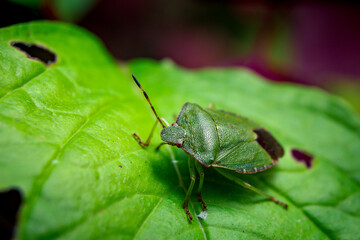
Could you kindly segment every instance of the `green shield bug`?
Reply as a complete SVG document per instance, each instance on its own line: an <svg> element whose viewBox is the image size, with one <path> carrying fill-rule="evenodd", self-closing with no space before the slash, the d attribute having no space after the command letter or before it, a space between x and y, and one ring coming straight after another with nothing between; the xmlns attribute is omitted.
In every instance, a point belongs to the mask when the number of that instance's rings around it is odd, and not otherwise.
<svg viewBox="0 0 360 240"><path fill-rule="evenodd" d="M204 178L204 172L202 166L222 168L245 174L251 174L267 170L276 164L283 155L284 151L282 147L272 135L266 130L256 123L248 119L229 112L208 108L204 108L196 104L190 103L185 103L182 108L176 120L176 122L169 126L165 126L155 110L147 94L133 74L132 76L137 85L142 91L157 119L146 142L142 141L136 133L132 134L141 146L148 146L152 137L157 122L159 122L163 128L161 132L161 138L163 141L157 148L165 144L168 144L182 149L194 158L189 157L189 166L191 183L187 191L183 206L190 222L192 217L188 208L188 204L196 179L196 171L200 178L199 187L197 192L198 200L202 205L202 209L206 211L206 205L202 198L201 194ZM280 201L240 179L235 181L244 187L262 195L270 200L287 208L287 204ZM235 178L231 173L227 178Z"/></svg>

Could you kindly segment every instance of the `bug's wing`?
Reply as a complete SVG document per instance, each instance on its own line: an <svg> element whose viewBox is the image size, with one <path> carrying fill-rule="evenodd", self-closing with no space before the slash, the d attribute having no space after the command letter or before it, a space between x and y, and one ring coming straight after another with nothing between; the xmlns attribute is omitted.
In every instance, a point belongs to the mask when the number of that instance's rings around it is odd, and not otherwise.
<svg viewBox="0 0 360 240"><path fill-rule="evenodd" d="M283 154L283 150L281 146L271 134L256 123L245 118L228 112L216 110L207 110L212 116L216 125L220 144L220 150L217 155L216 160L210 165L216 167L221 167L245 173L253 173L265 170L274 165Z"/></svg>
<svg viewBox="0 0 360 240"><path fill-rule="evenodd" d="M243 173L254 173L265 170L271 167L277 163L278 159L272 159L266 151L259 145L257 141L252 141L248 142L240 142L230 148L222 149L219 154L215 162L210 166L216 167L220 167L237 171Z"/></svg>
<svg viewBox="0 0 360 240"><path fill-rule="evenodd" d="M216 128L220 144L220 149L225 149L233 146L239 142L249 141L253 141L258 137L253 130L254 129L261 127L254 122L253 122L243 117L236 115L232 113L219 110L212 110L206 109L212 117Z"/></svg>

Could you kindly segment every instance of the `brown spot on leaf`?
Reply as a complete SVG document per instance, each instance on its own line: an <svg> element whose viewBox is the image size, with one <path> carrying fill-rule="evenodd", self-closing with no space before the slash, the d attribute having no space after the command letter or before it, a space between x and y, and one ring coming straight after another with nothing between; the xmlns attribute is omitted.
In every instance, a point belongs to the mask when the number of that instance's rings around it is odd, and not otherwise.
<svg viewBox="0 0 360 240"><path fill-rule="evenodd" d="M56 62L57 58L56 54L51 51L43 46L32 43L20 42L13 41L12 43L11 41L11 46L12 46L18 50L25 53L29 58L37 60L42 62L46 65L48 65L52 64Z"/></svg>
<svg viewBox="0 0 360 240"><path fill-rule="evenodd" d="M284 155L284 151L282 147L277 141L269 132L262 128L257 129L253 130L257 135L257 139L256 140L264 149L270 156L273 159L278 159Z"/></svg>
<svg viewBox="0 0 360 240"><path fill-rule="evenodd" d="M308 169L311 168L314 157L310 154L304 151L297 149L292 149L291 152L292 155L295 160L299 162L302 162Z"/></svg>
<svg viewBox="0 0 360 240"><path fill-rule="evenodd" d="M17 189L10 189L10 190L2 192L0 192L0 233L1 239L13 239L14 237L15 226L17 218L18 212L20 206L22 201L22 197L20 193Z"/></svg>
<svg viewBox="0 0 360 240"><path fill-rule="evenodd" d="M121 165L119 165L119 168L123 168L123 166Z"/></svg>

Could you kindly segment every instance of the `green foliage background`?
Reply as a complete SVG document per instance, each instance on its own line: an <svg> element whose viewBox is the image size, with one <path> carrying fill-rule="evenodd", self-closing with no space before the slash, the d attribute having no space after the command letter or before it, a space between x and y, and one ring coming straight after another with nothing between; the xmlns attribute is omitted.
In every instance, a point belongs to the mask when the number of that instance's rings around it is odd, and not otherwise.
<svg viewBox="0 0 360 240"><path fill-rule="evenodd" d="M0 29L0 189L17 188L22 192L24 199L19 215L17 239L130 239L227 239L357 239L360 233L360 124L355 114L343 101L317 89L287 84L270 83L249 70L240 68L191 70L181 69L169 61L136 60L126 63L120 68L97 39L86 31L64 23L48 22L34 22ZM229 181L212 169L206 169L203 197L208 205L208 217L189 224L181 206L185 195L179 183L167 148L155 154L154 147L159 142L158 131L149 150L142 149L131 136L134 131L146 138L155 119L145 99L131 79L131 73L135 74L147 91L160 115L172 122L184 102L195 102L203 106L213 102L216 107L249 117L269 129L285 148L286 153L277 166L266 172L245 177L249 182L289 204L289 209L285 210ZM37 60L33 60L10 45L10 41L22 41L44 45L59 56L57 63L47 67ZM303 149L315 155L314 166L310 169L292 159L289 153L291 148ZM188 185L187 156L174 148L183 180ZM201 209L194 196L192 212L200 213Z"/></svg>

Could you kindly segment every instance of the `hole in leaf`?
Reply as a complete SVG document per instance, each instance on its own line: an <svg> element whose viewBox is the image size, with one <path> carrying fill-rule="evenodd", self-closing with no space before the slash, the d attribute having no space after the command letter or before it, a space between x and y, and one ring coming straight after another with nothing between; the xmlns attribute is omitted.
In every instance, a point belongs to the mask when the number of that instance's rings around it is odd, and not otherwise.
<svg viewBox="0 0 360 240"><path fill-rule="evenodd" d="M18 211L22 201L22 197L19 190L15 189L10 189L10 190L2 192L0 192L0 233L1 239L13 239L14 235L14 231L17 218Z"/></svg>
<svg viewBox="0 0 360 240"><path fill-rule="evenodd" d="M48 65L52 64L56 62L57 58L56 54L51 51L43 46L42 46L36 44L23 42L17 42L13 41L15 42L11 42L11 45L18 50L25 53L28 57L42 62L46 65Z"/></svg>
<svg viewBox="0 0 360 240"><path fill-rule="evenodd" d="M310 154L304 151L297 149L292 149L291 152L292 155L295 160L304 164L308 169L311 168L314 157Z"/></svg>
<svg viewBox="0 0 360 240"><path fill-rule="evenodd" d="M256 140L260 145L260 146L264 148L265 151L269 154L272 159L278 159L284 155L284 151L282 147L277 141L269 132L262 128L257 129L253 130L257 135L257 139Z"/></svg>

